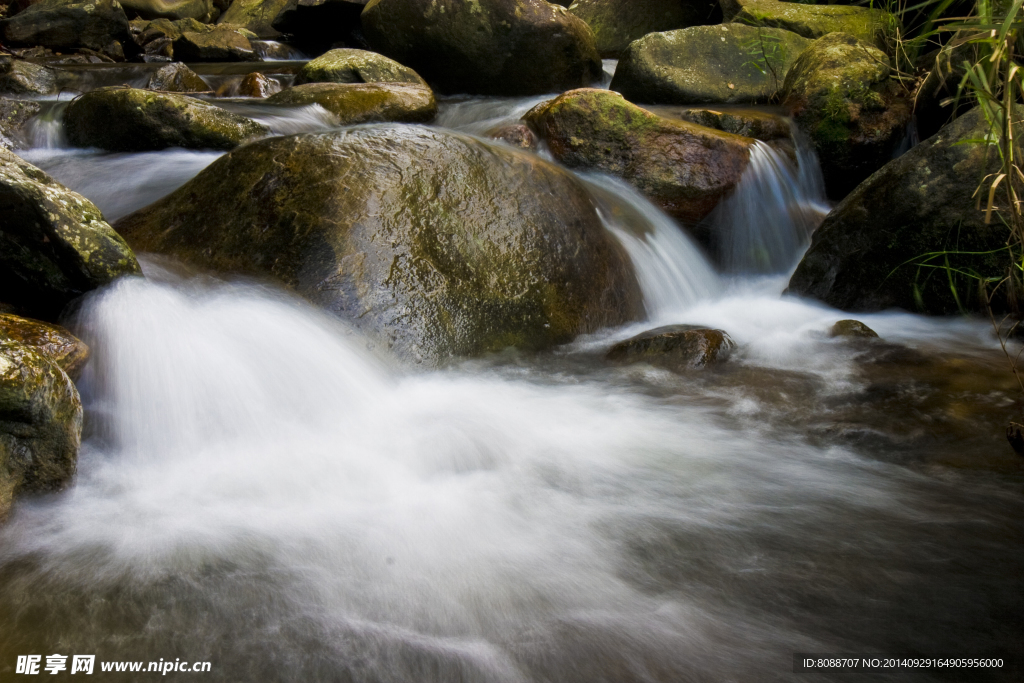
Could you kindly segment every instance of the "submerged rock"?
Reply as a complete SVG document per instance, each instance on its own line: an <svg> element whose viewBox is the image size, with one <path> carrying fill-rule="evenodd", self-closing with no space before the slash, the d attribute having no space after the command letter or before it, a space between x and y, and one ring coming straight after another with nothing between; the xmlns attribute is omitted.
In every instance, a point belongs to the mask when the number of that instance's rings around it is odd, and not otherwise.
<svg viewBox="0 0 1024 683"><path fill-rule="evenodd" d="M339 83L402 83L427 87L425 81L413 70L391 59L370 51L346 48L332 50L309 62L303 66L296 79L296 85L318 82Z"/></svg>
<svg viewBox="0 0 1024 683"><path fill-rule="evenodd" d="M85 47L106 53L111 50L113 43L118 43L117 50L125 42L131 40L127 18L120 4L114 0L93 0L78 2L71 0L40 0L12 17L0 21L0 35L5 43L13 45L39 45L54 49L64 49Z"/></svg>
<svg viewBox="0 0 1024 683"><path fill-rule="evenodd" d="M585 188L573 175L537 157L447 131L408 125L380 125L262 140L223 156L173 194L117 222L117 228L137 249L171 255L191 264L220 272L272 277L318 305L343 318L407 359L429 363L506 348L540 349L571 340L575 335L636 318L643 311L639 290L627 257L602 224Z"/></svg>
<svg viewBox="0 0 1024 683"><path fill-rule="evenodd" d="M715 23L720 16L718 3L699 0L646 0L642 2L635 0L577 0L568 8L570 12L586 22L594 32L598 51L604 57L617 57L634 41L651 33L672 30L707 23Z"/></svg>
<svg viewBox="0 0 1024 683"><path fill-rule="evenodd" d="M20 132L22 127L26 123L40 112L42 106L37 102L0 98L0 148L13 149L21 147L22 143Z"/></svg>
<svg viewBox="0 0 1024 683"><path fill-rule="evenodd" d="M89 347L63 327L10 314L0 314L0 340L15 342L31 348L49 359L73 379L77 377L89 357Z"/></svg>
<svg viewBox="0 0 1024 683"><path fill-rule="evenodd" d="M530 150L536 150L538 146L538 138L528 126L522 123L514 123L496 127L486 132L486 136L494 140L498 140L516 148Z"/></svg>
<svg viewBox="0 0 1024 683"><path fill-rule="evenodd" d="M978 310L977 281L944 270L946 259L952 268L1001 278L1010 264L1005 248L1008 231L997 218L987 225L974 195L983 177L998 168L998 152L979 142L988 134L987 122L979 109L973 109L871 176L834 208L814 234L811 246L791 278L790 292L816 298L844 311L869 311L897 307L937 314L956 313L961 307ZM950 291L950 276L959 289L959 303ZM1024 124L1018 124L1018 136L1024 133ZM1016 112L1015 119L1020 121L1022 112Z"/></svg>
<svg viewBox="0 0 1024 683"><path fill-rule="evenodd" d="M55 70L43 65L14 58L3 54L0 58L0 93L6 93L20 95L39 95L52 94L58 91L59 85L58 74Z"/></svg>
<svg viewBox="0 0 1024 683"><path fill-rule="evenodd" d="M82 409L78 393L72 381L60 367L37 349L9 338L0 329L0 521L8 515L13 499L23 493L57 491L68 483L75 473L82 426Z"/></svg>
<svg viewBox="0 0 1024 683"><path fill-rule="evenodd" d="M173 55L176 60L191 62L216 62L259 61L248 37L233 28L219 26L214 29L200 32L183 32L173 43Z"/></svg>
<svg viewBox="0 0 1024 683"><path fill-rule="evenodd" d="M721 330L704 328L688 325L669 325L651 330L614 345L606 355L607 359L619 362L646 362L676 368L699 368L724 361L736 346L727 333Z"/></svg>
<svg viewBox="0 0 1024 683"><path fill-rule="evenodd" d="M628 102L620 95L605 90L581 89L566 93L531 110L524 118L546 142L555 158L571 168L600 171L618 176L631 183L669 214L683 221L696 222L708 214L718 202L739 180L749 161L749 148L754 140L682 121L662 118Z"/></svg>
<svg viewBox="0 0 1024 683"><path fill-rule="evenodd" d="M865 324L859 321L850 319L838 321L829 329L829 337L868 338L879 338L878 334Z"/></svg>
<svg viewBox="0 0 1024 683"><path fill-rule="evenodd" d="M899 23L895 16L882 10L843 4L807 4L795 2L774 0L721 0L723 14L726 21L756 26L780 28L796 33L806 38L815 39L834 32L842 32L853 36L882 50L886 50L890 39L899 27Z"/></svg>
<svg viewBox="0 0 1024 683"><path fill-rule="evenodd" d="M800 56L787 75L784 90L786 106L791 110L798 125L809 135L817 151L829 197L842 198L858 184L890 160L897 145L902 139L912 114L912 103L889 78L890 69L889 58L881 51L846 34L834 33L817 40Z"/></svg>
<svg viewBox="0 0 1024 683"><path fill-rule="evenodd" d="M699 26L667 32L650 34L632 43L619 61L610 89L620 92L631 101L650 104L733 103L762 102L774 97L782 87L787 73L800 54L810 45L811 41L787 30L748 26L741 24L724 24L715 26Z"/></svg>
<svg viewBox="0 0 1024 683"><path fill-rule="evenodd" d="M150 90L187 93L192 92L205 92L211 89L201 77L182 63L173 63L159 69L151 76L146 88Z"/></svg>
<svg viewBox="0 0 1024 683"><path fill-rule="evenodd" d="M309 83L285 89L265 100L270 104L301 105L317 104L336 115L344 126L369 122L427 122L437 114L437 105L432 91L427 87L414 85L375 83Z"/></svg>
<svg viewBox="0 0 1024 683"><path fill-rule="evenodd" d="M6 302L34 318L53 319L74 299L123 275L141 274L140 268L132 252L122 238L104 221L100 211L91 202L61 185L40 170L5 150L0 150L0 213L4 218L0 225L0 289Z"/></svg>
<svg viewBox="0 0 1024 683"><path fill-rule="evenodd" d="M115 151L142 151L178 147L197 149L231 149L244 142L269 133L265 126L242 116L187 96L154 92L131 88L111 87L91 91L70 104L65 112L65 128L70 144L81 147L95 147Z"/></svg>
<svg viewBox="0 0 1024 683"><path fill-rule="evenodd" d="M584 86L601 77L602 69L593 34L587 24L560 7L540 0L369 0L362 15L363 32L372 49L414 69L440 91L501 95L531 95Z"/></svg>

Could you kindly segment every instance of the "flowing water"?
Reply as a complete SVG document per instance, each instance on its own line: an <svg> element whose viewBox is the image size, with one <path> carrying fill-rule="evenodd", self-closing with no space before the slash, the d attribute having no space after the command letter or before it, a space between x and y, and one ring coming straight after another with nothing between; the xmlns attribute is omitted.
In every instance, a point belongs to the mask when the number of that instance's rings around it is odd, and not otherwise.
<svg viewBox="0 0 1024 683"><path fill-rule="evenodd" d="M193 275L162 259L143 258L147 279L128 279L89 297L71 324L95 352L79 384L88 415L75 487L62 494L22 502L0 534L0 679L12 679L16 654L95 654L98 661L210 661L209 674L169 674L168 680L249 681L427 681L562 682L1019 680L1024 623L1024 477L1000 433L1016 397L990 332L976 320L932 319L896 312L859 316L886 340L872 345L829 338L826 330L846 314L780 294L819 213L813 173L758 145L748 175L713 220L735 245L723 273L663 214L623 182L600 176L584 177L606 226L620 239L637 269L650 320L589 336L546 355L499 354L435 372L413 372L371 352L352 329L272 287ZM193 176L217 154L174 150L141 155L40 148L26 154L114 216L145 204ZM728 363L701 371L672 372L646 365L612 366L602 356L616 340L668 322L708 325L727 330L739 346ZM1005 657L1006 668L986 671L917 670L886 674L792 673L794 652ZM439 124L476 133L519 116L539 100L460 99L444 101ZM157 674L107 674L107 680L150 680ZM309 111L279 114L288 121L308 120Z"/></svg>

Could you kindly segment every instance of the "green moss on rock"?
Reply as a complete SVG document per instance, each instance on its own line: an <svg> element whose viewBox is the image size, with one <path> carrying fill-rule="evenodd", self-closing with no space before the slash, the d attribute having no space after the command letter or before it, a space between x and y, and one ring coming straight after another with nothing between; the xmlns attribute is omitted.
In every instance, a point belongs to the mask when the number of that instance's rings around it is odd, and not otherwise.
<svg viewBox="0 0 1024 683"><path fill-rule="evenodd" d="M595 33L597 50L604 57L618 57L633 41L655 32L667 31L707 23L716 15L717 3L698 0L645 0L641 2L634 0L577 0L569 8L570 12L587 23Z"/></svg>
<svg viewBox="0 0 1024 683"><path fill-rule="evenodd" d="M360 123L396 121L405 122L428 122L437 114L437 105L432 91L426 86L385 83L309 83L288 88L267 98L267 103L293 106L300 105L318 104L338 117L343 126Z"/></svg>
<svg viewBox="0 0 1024 683"><path fill-rule="evenodd" d="M864 43L886 50L900 24L895 16L882 10L844 4L807 4L774 0L722 0L722 9L726 21L758 26L779 28L794 32L806 38L815 39L834 32L840 32L852 35Z"/></svg>
<svg viewBox="0 0 1024 683"><path fill-rule="evenodd" d="M296 85L318 82L339 83L401 83L426 87L426 82L412 69L382 55L370 51L344 48L332 50L312 60L303 66L296 79Z"/></svg>

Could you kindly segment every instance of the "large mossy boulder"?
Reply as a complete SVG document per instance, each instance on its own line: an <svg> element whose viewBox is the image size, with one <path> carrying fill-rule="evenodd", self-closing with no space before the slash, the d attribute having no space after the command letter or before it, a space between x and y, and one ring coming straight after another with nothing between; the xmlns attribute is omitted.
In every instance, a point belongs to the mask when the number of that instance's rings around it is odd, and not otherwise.
<svg viewBox="0 0 1024 683"><path fill-rule="evenodd" d="M604 57L617 57L634 41L650 33L666 31L714 22L722 15L717 2L704 0L646 0L642 2L635 0L577 0L569 8L570 12L586 22L594 32L598 51Z"/></svg>
<svg viewBox="0 0 1024 683"><path fill-rule="evenodd" d="M172 20L191 18L203 21L209 21L214 15L214 3L210 0L119 0L126 14L131 17L138 17L150 20L164 18Z"/></svg>
<svg viewBox="0 0 1024 683"><path fill-rule="evenodd" d="M14 498L24 493L56 491L66 485L75 473L82 426L82 408L78 393L71 379L57 364L38 349L9 338L0 329L0 521L8 515Z"/></svg>
<svg viewBox="0 0 1024 683"><path fill-rule="evenodd" d="M818 153L828 194L835 199L842 198L867 177L890 160L896 147L903 138L912 115L912 103L897 83L890 80L890 59L881 51L847 34L833 33L814 41L788 72L784 88L784 101L798 124L810 137Z"/></svg>
<svg viewBox="0 0 1024 683"><path fill-rule="evenodd" d="M134 255L125 242L104 220L98 208L83 197L69 190L35 167L6 150L0 150L0 241L0 287L4 300L25 314L44 319L55 319L68 303L85 293L104 285L123 275L133 275L141 272Z"/></svg>
<svg viewBox="0 0 1024 683"><path fill-rule="evenodd" d="M136 249L171 255L193 265L220 272L272 278L346 320L408 360L430 363L509 347L540 349L570 340L577 334L633 319L643 313L639 290L627 256L603 227L586 189L572 174L535 156L446 131L400 123L261 140L222 157L173 194L117 222L117 228Z"/></svg>
<svg viewBox="0 0 1024 683"><path fill-rule="evenodd" d="M699 26L645 36L631 44L620 61L610 87L631 101L652 104L729 103L766 102L778 93L791 66L812 42L792 32L780 29L748 26L741 24L724 24L715 26Z"/></svg>
<svg viewBox="0 0 1024 683"><path fill-rule="evenodd" d="M9 150L24 146L21 130L25 124L41 111L41 105L34 101L0 98L0 147Z"/></svg>
<svg viewBox="0 0 1024 683"><path fill-rule="evenodd" d="M131 88L111 87L91 91L70 104L66 110L64 123L69 143L79 147L96 147L113 151L145 151L174 147L229 150L251 139L265 135L269 132L265 126L245 117L187 96Z"/></svg>
<svg viewBox="0 0 1024 683"><path fill-rule="evenodd" d="M337 116L341 124L348 125L371 122L428 122L437 114L437 106L433 92L426 86L379 83L309 83L285 89L267 98L267 103L294 106L317 104Z"/></svg>
<svg viewBox="0 0 1024 683"><path fill-rule="evenodd" d="M176 60L186 62L231 62L260 61L248 36L241 30L226 26L219 25L215 28L198 31L185 31L172 42L173 55Z"/></svg>
<svg viewBox="0 0 1024 683"><path fill-rule="evenodd" d="M601 77L602 67L595 45L593 33L587 24L559 6L538 0L370 0L362 14L362 24L365 37L373 49L412 68L441 92L501 95L527 95L558 91L587 85Z"/></svg>
<svg viewBox="0 0 1024 683"><path fill-rule="evenodd" d="M685 222L697 222L709 213L723 196L738 182L749 161L749 149L754 140L683 121L663 118L628 102L619 94L597 89L578 89L531 109L524 118L547 144L556 159L571 168L597 171L619 176L632 184L673 217Z"/></svg>
<svg viewBox="0 0 1024 683"><path fill-rule="evenodd" d="M899 26L898 20L891 14L882 10L846 4L810 4L773 0L720 0L725 20L748 25L779 28L794 32L806 38L815 39L834 32L840 32L852 35L864 42L883 50L887 49Z"/></svg>
<svg viewBox="0 0 1024 683"><path fill-rule="evenodd" d="M0 93L20 95L41 95L52 94L58 91L60 79L57 71L44 65L17 59L3 54L0 58Z"/></svg>
<svg viewBox="0 0 1024 683"><path fill-rule="evenodd" d="M818 299L846 311L870 311L896 307L936 314L956 313L961 306L978 309L977 281L958 274L973 271L983 276L1002 277L1011 265L1006 246L1008 230L998 218L987 224L974 196L984 175L998 169L998 152L981 142L989 132L983 113L975 109L941 129L937 134L890 162L859 186L830 213L814 235L812 244L791 279L789 292ZM951 290L950 277L958 289L959 305ZM1024 124L1017 124L1016 136L1024 135ZM1018 108L1015 118L1020 122L1024 109Z"/></svg>
<svg viewBox="0 0 1024 683"><path fill-rule="evenodd" d="M321 82L330 83L399 83L426 86L426 82L412 69L382 55L364 50L343 48L329 51L304 65L296 78L296 85Z"/></svg>
<svg viewBox="0 0 1024 683"><path fill-rule="evenodd" d="M71 0L41 0L12 17L0 21L0 36L4 43L12 45L44 46L55 50L77 48L87 48L99 51L108 51L113 43L124 44L131 39L127 16L117 0L91 0L78 2Z"/></svg>
<svg viewBox="0 0 1024 683"><path fill-rule="evenodd" d="M231 4L218 21L219 24L229 24L235 26L241 26L262 38L276 38L281 34L272 27L272 23L281 12L286 9L293 0L232 0Z"/></svg>

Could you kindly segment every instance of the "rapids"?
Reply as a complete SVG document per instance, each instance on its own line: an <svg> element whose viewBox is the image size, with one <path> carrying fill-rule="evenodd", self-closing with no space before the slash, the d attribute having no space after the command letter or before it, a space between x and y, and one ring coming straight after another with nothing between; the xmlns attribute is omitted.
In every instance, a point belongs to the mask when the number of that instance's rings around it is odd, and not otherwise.
<svg viewBox="0 0 1024 683"><path fill-rule="evenodd" d="M655 207L620 180L583 175L604 220L634 261L650 320L589 336L552 353L532 356L509 352L435 371L412 371L372 352L349 327L268 285L194 275L161 258L142 257L147 279L124 280L88 297L71 324L95 352L79 384L88 416L77 481L63 494L21 502L0 535L0 675L7 681L18 653L96 654L98 661L210 660L210 674L170 674L168 681L439 681L522 682L964 680L961 672L922 670L885 674L793 673L794 652L1006 657L1015 666L971 674L971 680L1017 681L1024 630L1024 499L1020 466L999 432L1014 398L997 345L985 324L965 319L930 319L898 312L858 316L886 340L944 360L896 363L824 334L844 313L781 294L822 213L815 161L803 153L799 167L760 145L739 188L710 218L726 246L720 267ZM216 158L216 153L173 150L136 155L67 150L55 136L25 156L117 218L175 189ZM670 322L709 325L728 331L740 348L723 367L681 375L642 365L612 367L601 356L613 342ZM518 117L539 101L450 98L442 102L438 124L475 134ZM266 111L238 102L283 133L332 128L336 122L310 109ZM948 386L944 371L969 366L977 382Z"/></svg>

